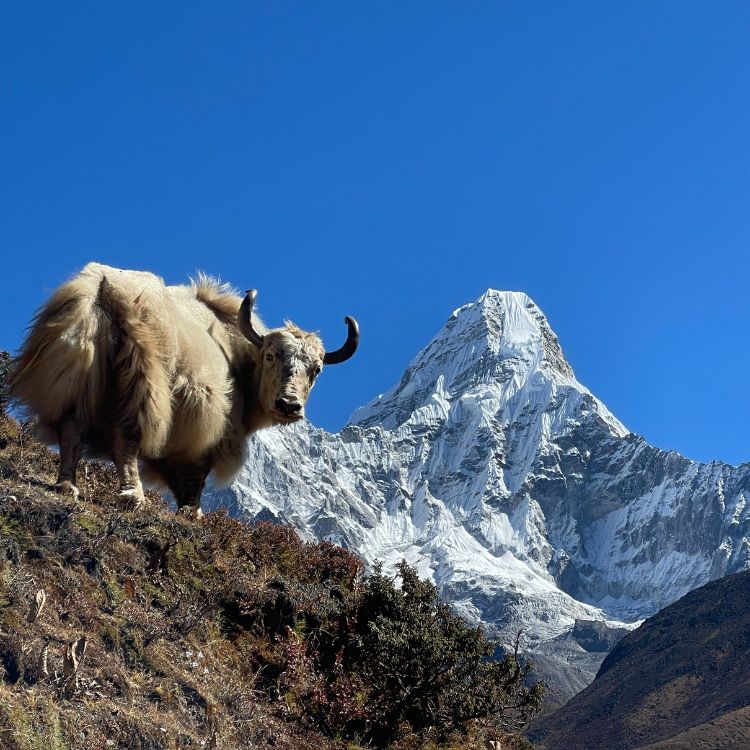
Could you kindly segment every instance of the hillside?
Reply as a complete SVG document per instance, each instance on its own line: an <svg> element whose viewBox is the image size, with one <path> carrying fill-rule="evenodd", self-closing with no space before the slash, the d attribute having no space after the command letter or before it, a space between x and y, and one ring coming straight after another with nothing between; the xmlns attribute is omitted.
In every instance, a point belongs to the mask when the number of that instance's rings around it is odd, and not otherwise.
<svg viewBox="0 0 750 750"><path fill-rule="evenodd" d="M148 509L134 513L119 511L112 503L116 482L112 470L100 463L86 463L79 501L59 497L48 490L56 472L56 455L32 439L16 422L0 417L0 746L5 750L98 750L110 747L146 750L213 747L234 750L265 747L325 750L360 747L431 748L483 747L492 739L505 749L526 746L507 730L522 727L540 692L523 686L528 673L512 655L487 662L494 646L437 601L434 587L402 567L400 589L388 575L363 576L359 558L329 543L304 544L291 529L266 523L248 526L219 512L198 518L175 514L152 492Z"/></svg>
<svg viewBox="0 0 750 750"><path fill-rule="evenodd" d="M594 682L562 708L538 721L531 734L546 750L685 750L750 747L750 572L742 572L710 583L690 593L643 623L639 628L625 636L606 657Z"/></svg>

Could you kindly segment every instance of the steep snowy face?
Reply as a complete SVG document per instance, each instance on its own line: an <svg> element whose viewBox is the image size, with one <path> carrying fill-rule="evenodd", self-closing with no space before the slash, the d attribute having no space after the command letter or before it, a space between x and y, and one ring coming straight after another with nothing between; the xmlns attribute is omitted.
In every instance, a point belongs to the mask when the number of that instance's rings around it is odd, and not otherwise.
<svg viewBox="0 0 750 750"><path fill-rule="evenodd" d="M405 558L437 583L444 597L468 617L482 622L499 637L508 637L521 626L534 645L571 630L576 619L633 621L645 617L711 578L746 568L750 560L750 466L704 465L655 449L628 431L575 377L545 316L525 294L490 290L477 300L456 310L438 334L411 363L397 386L357 411L341 433L331 434L307 424L260 432L251 439L249 459L232 487L210 492L207 506L227 505L239 518L271 518L294 524L307 538L327 538L352 548L371 563L381 559L388 567Z"/></svg>
<svg viewBox="0 0 750 750"><path fill-rule="evenodd" d="M448 496L453 504L476 506L476 500L508 496L520 488L536 456L548 448L550 437L592 417L602 422L605 430L623 437L628 431L577 381L563 355L558 340L538 307L524 294L489 290L475 302L455 311L441 331L407 368L398 386L354 413L349 424L364 427L378 426L410 443L416 436L422 448L413 482L417 485L427 479L442 499L452 486L455 491Z"/></svg>
<svg viewBox="0 0 750 750"><path fill-rule="evenodd" d="M422 408L445 402L452 395L483 395L490 399L508 402L527 386L534 386L533 379L569 384L574 381L572 370L564 358L557 339L540 310L525 294L488 290L477 302L463 306L453 313L442 330L407 368L398 386L359 410L352 417L351 423L366 426L376 425L391 430L403 424ZM496 406L495 402L485 405L491 409Z"/></svg>

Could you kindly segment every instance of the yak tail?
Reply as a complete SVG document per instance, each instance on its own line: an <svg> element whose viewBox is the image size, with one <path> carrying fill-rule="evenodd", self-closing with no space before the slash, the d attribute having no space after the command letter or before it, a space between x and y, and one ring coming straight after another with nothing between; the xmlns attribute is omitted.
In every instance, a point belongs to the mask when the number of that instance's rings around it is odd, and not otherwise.
<svg viewBox="0 0 750 750"><path fill-rule="evenodd" d="M140 296L133 300L125 300L105 276L101 281L98 297L99 304L110 319L114 341L112 369L115 401L113 411L116 425L125 430L136 428L140 451L147 456L158 456L167 438L172 416L171 390L169 376L161 355L163 344L159 339L159 326L154 324L151 311L140 300Z"/></svg>
<svg viewBox="0 0 750 750"><path fill-rule="evenodd" d="M47 439L54 440L56 426L64 415L74 416L84 432L111 417L118 426L135 433L142 453L156 456L166 440L172 413L170 381L163 360L156 326L149 326L150 311L138 300L128 300L103 275L92 273L80 274L59 288L36 316L12 369L8 388L12 398L38 417L42 431Z"/></svg>
<svg viewBox="0 0 750 750"><path fill-rule="evenodd" d="M42 426L54 435L55 427L63 415L72 414L88 426L87 404L96 402L105 381L107 334L102 329L99 311L95 304L96 294L77 278L59 288L39 311L32 323L25 341L13 365L8 384L10 396L38 417Z"/></svg>

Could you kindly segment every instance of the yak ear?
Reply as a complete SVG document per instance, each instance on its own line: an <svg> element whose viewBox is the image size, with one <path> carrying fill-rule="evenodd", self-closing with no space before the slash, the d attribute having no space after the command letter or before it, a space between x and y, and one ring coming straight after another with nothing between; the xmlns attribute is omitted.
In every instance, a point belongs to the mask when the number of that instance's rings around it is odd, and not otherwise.
<svg viewBox="0 0 750 750"><path fill-rule="evenodd" d="M359 343L359 326L354 318L347 316L344 320L348 327L348 333L347 340L341 348L332 352L325 352L324 363L328 365L341 363L350 358L357 350Z"/></svg>
<svg viewBox="0 0 750 750"><path fill-rule="evenodd" d="M252 312L257 296L257 290L248 290L239 310L237 320L239 329L249 341L259 348L262 348L265 338L256 332L252 323Z"/></svg>

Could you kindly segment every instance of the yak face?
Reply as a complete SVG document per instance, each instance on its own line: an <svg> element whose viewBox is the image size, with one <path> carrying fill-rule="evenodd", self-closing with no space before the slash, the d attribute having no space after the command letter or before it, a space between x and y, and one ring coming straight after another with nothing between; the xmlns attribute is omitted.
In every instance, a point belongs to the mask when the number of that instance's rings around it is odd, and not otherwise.
<svg viewBox="0 0 750 750"><path fill-rule="evenodd" d="M304 417L304 410L307 399L317 377L322 369L325 352L322 342L316 334L303 331L288 322L283 328L271 331L263 337L263 345L260 350L260 364L261 370L259 396L262 407L275 424L286 424L298 421Z"/></svg>
<svg viewBox="0 0 750 750"><path fill-rule="evenodd" d="M326 352L317 334L303 331L288 321L283 328L272 330L262 335L255 329L251 315L257 294L255 290L248 290L237 314L237 325L246 339L260 351L260 377L258 395L261 407L269 417L272 423L286 424L298 421L304 417L304 407L312 387L324 364L331 365L346 361L357 351L359 340L359 326L351 316L344 319L348 329L347 338L343 346L334 351Z"/></svg>

